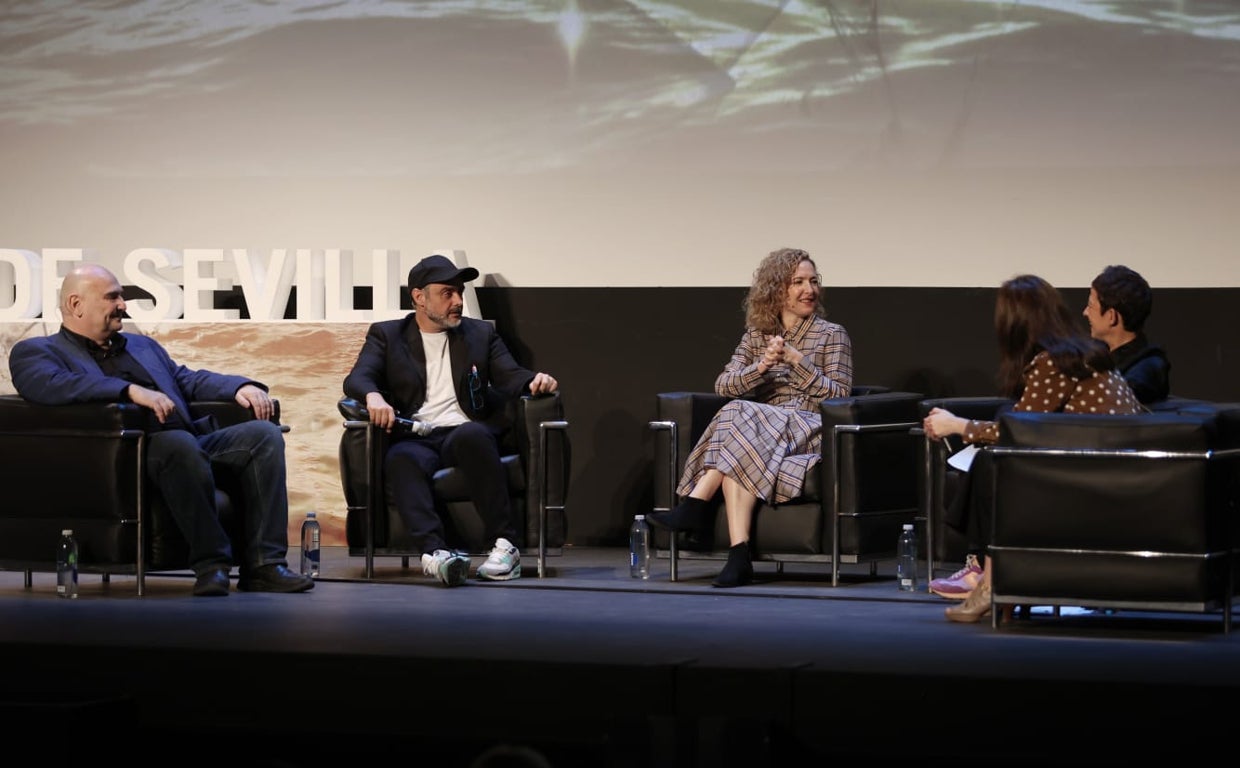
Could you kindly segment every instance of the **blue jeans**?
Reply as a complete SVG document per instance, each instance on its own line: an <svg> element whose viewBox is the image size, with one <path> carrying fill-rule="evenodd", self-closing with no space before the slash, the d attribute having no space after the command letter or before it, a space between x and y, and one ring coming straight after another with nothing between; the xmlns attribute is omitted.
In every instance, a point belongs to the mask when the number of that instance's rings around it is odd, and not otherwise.
<svg viewBox="0 0 1240 768"><path fill-rule="evenodd" d="M235 563L244 575L263 565L287 565L287 527L288 507L283 434L277 424L255 419L198 436L183 430L166 430L150 435L146 456L148 477L155 483L189 546L190 565L197 575L214 568L229 568ZM216 476L229 474L242 494L233 502L243 519L244 541L232 543L221 521L216 504ZM234 558L233 543L242 549Z"/></svg>

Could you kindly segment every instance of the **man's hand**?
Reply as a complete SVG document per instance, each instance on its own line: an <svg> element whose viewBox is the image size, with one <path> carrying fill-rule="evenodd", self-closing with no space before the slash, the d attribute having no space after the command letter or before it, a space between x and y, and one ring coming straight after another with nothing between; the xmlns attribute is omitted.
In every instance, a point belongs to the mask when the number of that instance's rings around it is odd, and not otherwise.
<svg viewBox="0 0 1240 768"><path fill-rule="evenodd" d="M551 375L539 371L531 381L529 385L529 390L532 395L555 392L558 386L558 382Z"/></svg>
<svg viewBox="0 0 1240 768"><path fill-rule="evenodd" d="M138 405L151 409L161 424L166 423L167 417L175 411L175 404L167 395L157 390L148 389L135 384L130 384L128 388L128 395L131 401Z"/></svg>
<svg viewBox="0 0 1240 768"><path fill-rule="evenodd" d="M236 391L235 401L244 407L251 408L256 419L269 420L274 413L274 404L268 393L261 388L252 384L246 384Z"/></svg>
<svg viewBox="0 0 1240 768"><path fill-rule="evenodd" d="M390 431L395 424L396 416L395 410L379 392L371 392L366 395L366 405L370 422L377 427Z"/></svg>

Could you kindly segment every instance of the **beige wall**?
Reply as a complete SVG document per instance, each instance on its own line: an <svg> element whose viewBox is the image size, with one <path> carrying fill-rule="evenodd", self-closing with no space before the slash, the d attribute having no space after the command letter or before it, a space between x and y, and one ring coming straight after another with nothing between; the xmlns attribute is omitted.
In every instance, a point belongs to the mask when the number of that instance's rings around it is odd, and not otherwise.
<svg viewBox="0 0 1240 768"><path fill-rule="evenodd" d="M300 522L306 511L316 510L323 527L322 542L324 546L344 545L345 504L340 484L337 451L342 419L335 405L342 395L342 382L364 339L367 323L345 324L246 321L235 323L186 324L166 323L146 328L126 327L130 332L142 332L161 341L175 360L188 367L249 376L268 385L281 404L282 422L292 428L287 437L287 462L289 477L289 544L298 543ZM6 361L12 344L20 339L57 330L36 322L0 324L0 348ZM7 363L0 372L0 393L15 393Z"/></svg>

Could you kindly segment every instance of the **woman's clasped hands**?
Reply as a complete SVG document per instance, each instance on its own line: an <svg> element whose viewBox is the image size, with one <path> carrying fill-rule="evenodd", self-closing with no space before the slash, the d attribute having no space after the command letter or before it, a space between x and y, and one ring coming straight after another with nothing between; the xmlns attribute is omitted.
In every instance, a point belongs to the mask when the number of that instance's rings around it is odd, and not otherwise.
<svg viewBox="0 0 1240 768"><path fill-rule="evenodd" d="M764 374L776 365L784 361L785 343L783 337L778 335L772 335L768 341L767 345L759 362L759 372Z"/></svg>

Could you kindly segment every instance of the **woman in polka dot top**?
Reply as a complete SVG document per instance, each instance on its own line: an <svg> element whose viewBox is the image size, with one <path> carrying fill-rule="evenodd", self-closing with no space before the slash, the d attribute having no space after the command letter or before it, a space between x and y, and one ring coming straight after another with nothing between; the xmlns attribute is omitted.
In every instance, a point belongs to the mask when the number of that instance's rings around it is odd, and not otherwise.
<svg viewBox="0 0 1240 768"><path fill-rule="evenodd" d="M999 385L1001 394L1015 399L1014 411L1063 412L1104 415L1136 414L1145 410L1112 361L1108 347L1079 329L1077 316L1067 307L1058 291L1043 279L1033 275L1020 275L1003 283L997 293L994 321L1000 354ZM922 423L928 436L938 440L950 435L960 435L965 443L992 444L998 441L998 423L994 421L968 420L935 407ZM969 495L963 499L971 551L982 552L989 537L986 525L990 500L972 491L978 484L971 478L961 490ZM990 612L989 557L985 557L978 584L961 604L947 608L947 618L958 621L974 622ZM980 453L969 474L986 471L987 452Z"/></svg>

